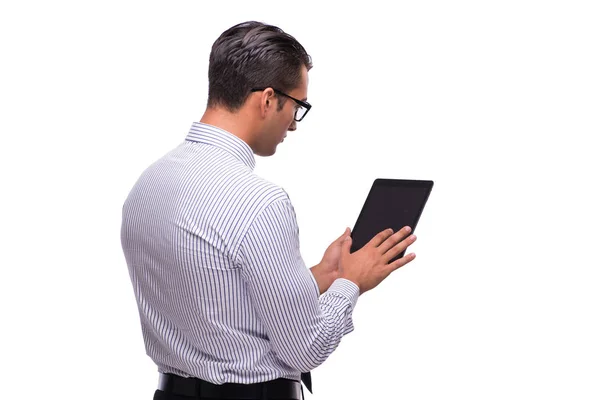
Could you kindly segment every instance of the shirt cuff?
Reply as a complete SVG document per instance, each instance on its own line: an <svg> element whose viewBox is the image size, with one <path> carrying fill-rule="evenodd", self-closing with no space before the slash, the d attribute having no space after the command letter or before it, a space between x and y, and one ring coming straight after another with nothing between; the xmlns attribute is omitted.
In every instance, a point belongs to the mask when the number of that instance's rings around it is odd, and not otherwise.
<svg viewBox="0 0 600 400"><path fill-rule="evenodd" d="M337 278L332 284L326 292L334 292L340 294L349 300L352 306L351 309L354 310L356 304L360 293L359 288L355 283L347 279L343 278Z"/></svg>

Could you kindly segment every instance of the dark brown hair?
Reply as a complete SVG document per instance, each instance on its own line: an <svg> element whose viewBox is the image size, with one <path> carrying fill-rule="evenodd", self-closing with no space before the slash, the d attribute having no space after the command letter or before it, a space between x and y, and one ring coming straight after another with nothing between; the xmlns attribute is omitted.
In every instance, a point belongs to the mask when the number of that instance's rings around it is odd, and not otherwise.
<svg viewBox="0 0 600 400"><path fill-rule="evenodd" d="M285 92L292 90L299 85L301 78L301 66L304 65L309 71L312 67L312 60L302 45L293 37L277 27L254 21L249 21L234 26L225 31L213 44L209 60L209 82L208 107L223 106L232 112L238 110L244 103L252 88L265 88L270 87ZM279 108L283 106L282 98L278 94L279 100Z"/></svg>

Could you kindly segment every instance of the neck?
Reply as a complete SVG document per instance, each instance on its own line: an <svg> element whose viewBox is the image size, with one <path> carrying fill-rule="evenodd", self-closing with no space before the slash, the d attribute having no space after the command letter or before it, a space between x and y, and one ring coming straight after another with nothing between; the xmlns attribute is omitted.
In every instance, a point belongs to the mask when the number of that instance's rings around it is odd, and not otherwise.
<svg viewBox="0 0 600 400"><path fill-rule="evenodd" d="M252 147L251 143L252 141L252 135L251 133L252 127L248 120L245 116L243 110L233 113L230 112L225 109L218 107L211 108L207 108L200 121L201 122L220 128L229 132L243 140Z"/></svg>

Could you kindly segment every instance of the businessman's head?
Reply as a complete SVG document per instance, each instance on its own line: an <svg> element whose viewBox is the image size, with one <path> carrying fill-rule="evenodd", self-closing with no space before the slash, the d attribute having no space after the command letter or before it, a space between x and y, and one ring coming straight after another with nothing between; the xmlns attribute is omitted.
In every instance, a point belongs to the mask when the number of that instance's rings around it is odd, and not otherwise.
<svg viewBox="0 0 600 400"><path fill-rule="evenodd" d="M220 116L217 120L227 129L239 135L249 144L257 155L269 156L275 153L276 146L283 140L288 130L292 131L296 129L296 122L304 116L310 107L307 102L308 72L312 67L312 61L302 45L291 36L277 27L252 21L236 25L223 32L213 45L209 61L209 89L207 109L210 115L206 122L215 121L215 116Z"/></svg>

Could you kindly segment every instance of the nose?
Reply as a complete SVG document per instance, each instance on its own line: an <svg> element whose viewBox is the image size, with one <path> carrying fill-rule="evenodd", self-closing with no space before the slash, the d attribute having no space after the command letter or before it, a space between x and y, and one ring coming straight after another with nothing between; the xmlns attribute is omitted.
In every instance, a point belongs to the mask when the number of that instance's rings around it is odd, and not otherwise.
<svg viewBox="0 0 600 400"><path fill-rule="evenodd" d="M296 122L294 119L288 128L288 131L295 131L296 129Z"/></svg>

